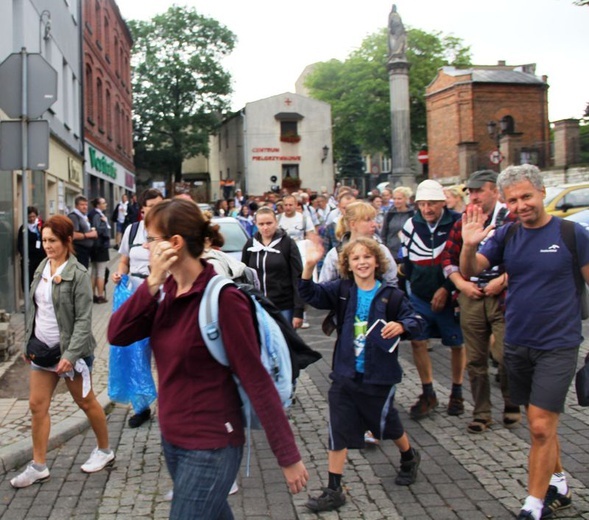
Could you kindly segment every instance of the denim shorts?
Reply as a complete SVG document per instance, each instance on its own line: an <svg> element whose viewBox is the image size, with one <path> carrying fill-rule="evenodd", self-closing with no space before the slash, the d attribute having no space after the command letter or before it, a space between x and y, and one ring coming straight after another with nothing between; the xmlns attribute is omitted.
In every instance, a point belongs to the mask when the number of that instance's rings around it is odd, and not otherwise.
<svg viewBox="0 0 589 520"><path fill-rule="evenodd" d="M508 376L510 399L515 405L532 405L545 410L556 413L563 413L567 394L575 374L579 347L567 348L556 348L548 350L543 350L511 345L504 343L504 365Z"/></svg>
<svg viewBox="0 0 589 520"><path fill-rule="evenodd" d="M410 294L410 301L416 313L422 316L426 322L426 326L421 334L412 338L415 340L426 340L430 338L441 338L443 346L455 347L462 346L463 342L462 331L459 324L454 315L454 311L452 307L447 306L440 312L434 312L431 307L431 303L421 299L414 294Z"/></svg>
<svg viewBox="0 0 589 520"><path fill-rule="evenodd" d="M83 359L88 367L90 373L92 372L93 362L96 356L92 355L84 358ZM51 369L55 367L45 368L37 365L32 362L30 363L31 370L46 371L54 371Z"/></svg>
<svg viewBox="0 0 589 520"><path fill-rule="evenodd" d="M227 500L230 489L237 476L243 453L243 446L234 447L230 446L213 450L190 450L181 448L168 442L162 436L162 444L167 467L173 481L173 496L169 520L190 520L200 518L207 518L219 520L230 520L234 518Z"/></svg>

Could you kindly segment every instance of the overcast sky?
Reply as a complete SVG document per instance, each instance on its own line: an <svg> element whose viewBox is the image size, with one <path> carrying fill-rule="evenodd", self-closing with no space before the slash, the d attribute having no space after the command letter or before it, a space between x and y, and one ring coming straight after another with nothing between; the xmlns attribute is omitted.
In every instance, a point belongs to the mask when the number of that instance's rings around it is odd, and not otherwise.
<svg viewBox="0 0 589 520"><path fill-rule="evenodd" d="M386 25L392 2L381 0L363 0L357 3L331 0L299 0L288 2L273 0L160 0L148 2L136 0L116 0L124 19L146 19L163 12L172 4L195 6L199 14L214 18L234 32L238 39L236 49L225 63L233 78L232 108L237 111L247 103L289 91L294 93L294 83L306 65L334 58L344 60L350 52L359 47L363 39ZM509 64L537 63L536 75L547 75L549 86L549 116L551 121L567 118L581 118L589 98L589 7L576 7L571 0L497 0L490 2L479 0L399 0L396 4L405 26L457 36L470 46L474 64L496 64L498 60L504 60Z"/></svg>

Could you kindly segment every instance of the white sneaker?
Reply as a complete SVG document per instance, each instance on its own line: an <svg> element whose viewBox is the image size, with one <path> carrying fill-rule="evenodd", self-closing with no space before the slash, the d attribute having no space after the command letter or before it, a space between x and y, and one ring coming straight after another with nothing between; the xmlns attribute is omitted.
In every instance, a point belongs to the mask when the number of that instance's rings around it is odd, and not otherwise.
<svg viewBox="0 0 589 520"><path fill-rule="evenodd" d="M303 329L308 329L310 327L310 323L306 321L304 321L301 326L300 328Z"/></svg>
<svg viewBox="0 0 589 520"><path fill-rule="evenodd" d="M239 489L236 481L235 480L229 492L229 495L232 495L238 492Z"/></svg>
<svg viewBox="0 0 589 520"><path fill-rule="evenodd" d="M369 431L366 431L364 436L364 440L366 444L378 445L379 443L378 439L375 438L371 431L367 430Z"/></svg>
<svg viewBox="0 0 589 520"><path fill-rule="evenodd" d="M29 486L35 483L41 483L49 480L50 474L48 467L41 471L36 470L33 466L33 462L31 462L22 473L10 480L10 484L15 488L24 488Z"/></svg>
<svg viewBox="0 0 589 520"><path fill-rule="evenodd" d="M92 473L97 472L114 463L115 457L114 451L110 450L108 454L106 454L97 448L95 448L92 452L88 460L81 466L81 470L86 473Z"/></svg>
<svg viewBox="0 0 589 520"><path fill-rule="evenodd" d="M172 501L173 497L173 489L169 491L164 495L164 501Z"/></svg>

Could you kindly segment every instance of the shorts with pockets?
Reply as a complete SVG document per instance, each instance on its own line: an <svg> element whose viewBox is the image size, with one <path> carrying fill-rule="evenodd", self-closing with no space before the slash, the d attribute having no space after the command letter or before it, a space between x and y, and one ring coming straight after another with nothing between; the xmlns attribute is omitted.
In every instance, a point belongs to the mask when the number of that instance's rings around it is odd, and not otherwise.
<svg viewBox="0 0 589 520"><path fill-rule="evenodd" d="M434 312L431 307L431 303L425 301L411 293L410 300L416 313L422 316L426 322L426 326L421 334L413 338L415 340L426 340L430 338L441 338L442 344L451 347L458 347L463 345L463 340L462 331L459 323L454 314L454 310L451 306L447 306L440 312Z"/></svg>
<svg viewBox="0 0 589 520"><path fill-rule="evenodd" d="M361 449L365 447L364 436L365 431L370 430L377 439L387 439L398 440L404 433L404 429L397 411L394 407L395 386L364 384L360 374L354 379L345 378L340 376L335 377L332 373L332 384L328 392L329 412L330 421L329 426L329 450L338 451L346 448L353 449Z"/></svg>

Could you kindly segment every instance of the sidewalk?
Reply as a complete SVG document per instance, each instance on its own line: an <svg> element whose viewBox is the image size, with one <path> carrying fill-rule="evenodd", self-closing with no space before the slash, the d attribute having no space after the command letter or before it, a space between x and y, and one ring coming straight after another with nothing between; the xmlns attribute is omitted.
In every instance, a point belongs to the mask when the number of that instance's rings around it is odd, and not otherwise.
<svg viewBox="0 0 589 520"><path fill-rule="evenodd" d="M9 471L31 460L32 456L32 448L30 426L30 418L27 397L20 398L0 398L0 473ZM94 304L92 330L98 346L95 351L96 362L93 371L93 388L102 406L106 408L110 403L107 393L109 347L106 337L106 330L112 309L112 301L113 285L111 280L107 285L109 302L105 304ZM59 393L61 385L65 389L65 383L60 382L50 408L52 425L49 446L50 450L62 444L75 435L84 431L88 426L86 416L76 405L67 391ZM11 317L11 326L15 329L17 345L22 345L24 334L24 313L14 313ZM20 353L9 361L0 364L0 378L7 371L13 369L13 364L17 362ZM109 267L112 273L118 264L118 253L113 252Z"/></svg>

